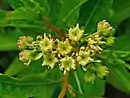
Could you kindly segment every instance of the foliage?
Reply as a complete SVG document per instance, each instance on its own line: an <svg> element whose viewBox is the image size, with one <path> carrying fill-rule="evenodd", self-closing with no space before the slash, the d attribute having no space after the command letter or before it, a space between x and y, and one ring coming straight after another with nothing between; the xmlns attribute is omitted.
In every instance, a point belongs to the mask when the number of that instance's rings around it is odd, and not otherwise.
<svg viewBox="0 0 130 98"><path fill-rule="evenodd" d="M81 70L83 69L79 67L73 72L71 70L69 74L63 75L61 70L56 67L53 69L49 70L45 67L41 66L42 62L41 60L33 61L29 66L25 66L18 58L18 53L17 56L13 56L13 61L7 67L3 67L5 71L0 75L0 98L27 98L31 97L38 98L57 98L57 97L61 98L65 95L66 98L73 98L74 96L77 98L100 98L104 95L105 89L105 84L108 83L112 84L114 87L126 93L130 94L130 74L129 72L130 68L129 64L130 58L130 46L129 41L130 33L129 35L130 30L128 26L124 26L124 31L119 27L123 24L129 25L130 21L128 18L130 18L130 1L128 0L122 1L124 0L0 0L0 52L2 53L3 51L10 52L15 51L16 53L20 51L17 47L17 41L20 36L30 36L36 40L36 35L43 35L46 33L60 40L64 39L60 36L67 36L67 29L73 25L76 25L77 22L83 31L84 28L84 37L90 35L98 29L96 25L101 21L105 19L109 21L109 22L115 29L115 34L111 36L115 36L115 43L108 48L105 48L100 56L98 53L97 57L108 67L109 73L107 77L102 79L98 78L93 83L89 82L85 82L83 77L85 73ZM113 40L111 37L108 41L109 46ZM88 73L86 79L87 78L92 74ZM83 45L87 43L82 43Z"/></svg>

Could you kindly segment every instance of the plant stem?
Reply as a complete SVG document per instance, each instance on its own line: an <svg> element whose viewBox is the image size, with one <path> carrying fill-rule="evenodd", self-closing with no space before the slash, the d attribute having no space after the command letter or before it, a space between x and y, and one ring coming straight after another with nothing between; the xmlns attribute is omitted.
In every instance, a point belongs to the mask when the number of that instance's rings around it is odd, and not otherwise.
<svg viewBox="0 0 130 98"><path fill-rule="evenodd" d="M83 92L81 88L80 82L76 71L73 72L75 77L78 88L80 93L83 94Z"/></svg>
<svg viewBox="0 0 130 98"><path fill-rule="evenodd" d="M68 79L67 81L68 75L68 73L66 73L65 76L64 75L62 82L63 80L63 87L58 97L59 98L64 98L68 85Z"/></svg>

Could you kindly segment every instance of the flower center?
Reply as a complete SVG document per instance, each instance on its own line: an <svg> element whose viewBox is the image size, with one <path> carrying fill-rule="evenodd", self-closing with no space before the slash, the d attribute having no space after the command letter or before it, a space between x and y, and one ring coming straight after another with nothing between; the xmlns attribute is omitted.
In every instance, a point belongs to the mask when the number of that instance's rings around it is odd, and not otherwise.
<svg viewBox="0 0 130 98"><path fill-rule="evenodd" d="M70 61L66 61L65 64L66 67L70 67L71 66L71 62Z"/></svg>

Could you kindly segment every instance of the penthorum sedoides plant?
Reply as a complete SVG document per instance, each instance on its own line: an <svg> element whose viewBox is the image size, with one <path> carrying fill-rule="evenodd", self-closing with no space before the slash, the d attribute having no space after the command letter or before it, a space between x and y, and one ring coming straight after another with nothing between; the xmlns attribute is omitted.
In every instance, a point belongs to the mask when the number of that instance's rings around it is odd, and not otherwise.
<svg viewBox="0 0 130 98"><path fill-rule="evenodd" d="M87 82L92 82L92 83L98 78L102 78L109 74L109 69L106 67L104 62L98 58L98 55L102 54L102 51L107 48L111 46L114 42L113 32L114 30L106 20L102 20L104 21L99 22L97 26L97 30L95 33L89 34L84 33L84 30L79 27L79 24L78 24L74 27L69 28L68 30L68 34L65 34L61 39L57 39L53 36L49 34L44 33L44 35L38 35L35 41L31 36L21 36L18 41L18 46L20 50L22 50L19 55L20 59L24 64L28 66L31 62L31 61L40 59L40 57L43 61L42 66L47 66L47 68L52 69L57 66L63 73L63 77L65 77L66 78L70 71L75 71L77 67L81 67L85 73L83 77L86 83ZM62 90L59 96L59 98L63 98L65 92ZM68 89L69 91L69 88L67 88L68 83L64 88Z"/></svg>

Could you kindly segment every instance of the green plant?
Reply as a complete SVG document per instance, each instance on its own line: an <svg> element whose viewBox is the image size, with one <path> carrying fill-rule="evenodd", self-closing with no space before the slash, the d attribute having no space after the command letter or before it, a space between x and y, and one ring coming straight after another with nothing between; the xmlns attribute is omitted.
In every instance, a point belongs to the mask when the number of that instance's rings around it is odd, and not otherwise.
<svg viewBox="0 0 130 98"><path fill-rule="evenodd" d="M121 36L117 36L118 34L117 30L122 21L126 20L129 16L129 7L130 1L123 2L123 0L5 0L1 2L0 13L0 51L10 51L12 50L19 51L20 48L19 58L18 55L5 71L4 74L0 74L0 98L27 98L31 97L38 98L65 98L63 97L72 98L74 97L79 98L100 98L104 95L105 89L105 83L107 82L111 84L115 87L129 94L130 92L130 76L129 69L130 71L129 63L127 63L130 59L129 28ZM120 7L124 8L124 10L117 7L121 4ZM114 26L115 30L109 25ZM109 23L104 20L105 18Z"/></svg>

